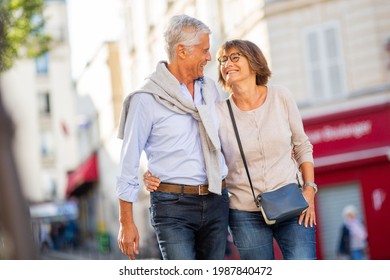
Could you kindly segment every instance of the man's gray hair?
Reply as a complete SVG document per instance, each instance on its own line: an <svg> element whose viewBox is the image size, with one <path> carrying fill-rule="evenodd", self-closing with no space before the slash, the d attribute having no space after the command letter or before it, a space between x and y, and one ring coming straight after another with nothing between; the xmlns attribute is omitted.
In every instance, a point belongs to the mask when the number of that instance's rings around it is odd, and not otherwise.
<svg viewBox="0 0 390 280"><path fill-rule="evenodd" d="M209 27L201 21L195 18L191 17L187 15L179 15L172 17L166 30L164 34L165 40L165 47L168 57L169 61L175 58L176 54L176 47L179 43L185 46L190 50L192 50L192 47L200 43L200 35L205 34L211 34L211 31Z"/></svg>

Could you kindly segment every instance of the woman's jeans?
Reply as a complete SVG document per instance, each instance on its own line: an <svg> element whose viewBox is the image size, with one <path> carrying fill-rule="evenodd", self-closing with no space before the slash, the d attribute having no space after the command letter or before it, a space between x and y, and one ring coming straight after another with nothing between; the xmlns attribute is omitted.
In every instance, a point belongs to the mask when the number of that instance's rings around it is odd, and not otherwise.
<svg viewBox="0 0 390 280"><path fill-rule="evenodd" d="M224 189L221 195L212 194L204 195L193 195L162 192L151 192L151 205L150 210L152 227L154 227L163 259L168 260L193 260L197 259L206 260L220 260L224 259L228 229L229 203L228 191Z"/></svg>
<svg viewBox="0 0 390 280"><path fill-rule="evenodd" d="M230 209L230 217L229 224L234 243L237 247L240 254L240 258L244 260L271 260L275 259L273 239L275 239L280 249L284 259L291 260L297 260L316 259L316 250L315 227L306 226L298 224L298 217L279 224L267 225L263 218L261 212L252 212Z"/></svg>

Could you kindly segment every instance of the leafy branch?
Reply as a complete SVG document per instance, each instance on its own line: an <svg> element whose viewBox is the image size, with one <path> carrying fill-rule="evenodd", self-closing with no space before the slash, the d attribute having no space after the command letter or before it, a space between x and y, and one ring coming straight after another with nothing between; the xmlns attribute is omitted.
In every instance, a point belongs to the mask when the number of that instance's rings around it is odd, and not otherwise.
<svg viewBox="0 0 390 280"><path fill-rule="evenodd" d="M43 14L44 0L0 0L0 72L3 72L11 68L15 59L23 57L27 57L31 58L41 55L49 50L49 45L51 41L51 37L44 33L45 20Z"/></svg>

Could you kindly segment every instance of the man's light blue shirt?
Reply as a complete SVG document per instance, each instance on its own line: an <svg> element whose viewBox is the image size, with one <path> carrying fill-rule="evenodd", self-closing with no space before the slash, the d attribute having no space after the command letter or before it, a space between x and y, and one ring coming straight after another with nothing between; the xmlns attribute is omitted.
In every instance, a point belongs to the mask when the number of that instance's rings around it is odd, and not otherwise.
<svg viewBox="0 0 390 280"><path fill-rule="evenodd" d="M131 202L137 201L139 190L139 182L138 173L141 154L144 149L148 160L148 168L154 176L158 177L162 181L176 184L195 185L207 184L206 168L205 166L199 133L199 123L189 114L179 114L170 110L155 100L152 94L146 93L137 93L132 96L126 121L120 163L119 175L117 179L116 188L119 199ZM194 104L201 104L203 100L201 85L201 81L195 81ZM222 180L227 174L227 168L224 158L221 152ZM185 86L181 84L181 91L183 95L192 100L192 96ZM212 115L218 125L219 122L214 103ZM219 100L218 92L211 92L207 94L215 94L215 101Z"/></svg>

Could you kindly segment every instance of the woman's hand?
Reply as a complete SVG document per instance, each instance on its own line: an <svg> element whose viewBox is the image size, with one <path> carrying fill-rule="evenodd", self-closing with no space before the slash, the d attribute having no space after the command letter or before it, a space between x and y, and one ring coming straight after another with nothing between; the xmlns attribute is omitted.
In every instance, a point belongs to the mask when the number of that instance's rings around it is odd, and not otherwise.
<svg viewBox="0 0 390 280"><path fill-rule="evenodd" d="M160 183L160 179L158 178L153 176L149 170L148 170L144 173L143 177L143 181L147 191L152 192L156 191L157 190Z"/></svg>
<svg viewBox="0 0 390 280"><path fill-rule="evenodd" d="M316 192L314 188L310 186L304 186L303 189L303 194L307 201L309 206L307 210L302 214L300 215L299 220L299 225L300 223L301 225L304 220L304 226L306 227L310 226L311 227L316 226L316 224L315 201L314 197ZM314 177L314 166L312 162L303 162L299 167L302 173L302 175L304 182L315 182Z"/></svg>
<svg viewBox="0 0 390 280"><path fill-rule="evenodd" d="M304 220L304 225L305 227L309 226L312 227L316 225L316 217L314 201L315 193L314 189L311 187L304 187L303 192L303 194L308 203L309 207L308 208L305 212L300 215L299 220L299 225L300 223L301 225Z"/></svg>

